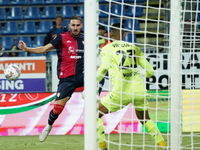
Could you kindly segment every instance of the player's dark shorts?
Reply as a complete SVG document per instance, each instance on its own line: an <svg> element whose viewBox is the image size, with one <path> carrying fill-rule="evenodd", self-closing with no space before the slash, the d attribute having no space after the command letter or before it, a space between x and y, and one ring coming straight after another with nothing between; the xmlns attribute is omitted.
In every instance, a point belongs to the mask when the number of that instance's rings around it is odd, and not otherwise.
<svg viewBox="0 0 200 150"><path fill-rule="evenodd" d="M58 85L58 88L56 96L56 100L58 100L68 97L68 96L71 97L71 96L75 90L76 88L84 86L84 73L80 73L82 74L72 76L65 78L61 78Z"/></svg>

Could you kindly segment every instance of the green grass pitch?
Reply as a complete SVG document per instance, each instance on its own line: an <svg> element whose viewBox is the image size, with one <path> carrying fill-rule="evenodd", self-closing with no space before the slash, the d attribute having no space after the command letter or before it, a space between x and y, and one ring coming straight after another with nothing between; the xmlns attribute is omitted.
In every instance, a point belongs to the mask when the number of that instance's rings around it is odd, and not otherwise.
<svg viewBox="0 0 200 150"><path fill-rule="evenodd" d="M84 136L82 135L64 135L62 136L48 136L48 137L45 142L39 142L38 137L39 136L4 136L6 137L1 136L0 139L0 150L84 150ZM119 144L120 138L122 144L120 150L139 150L143 150L143 145L147 145L144 147L145 150L155 150L155 142L151 139L150 135L145 135L144 140L143 139L143 135L141 134L133 134L132 140L132 144L136 145L138 146L132 146L132 149L131 148L130 146L131 142L131 134L121 134L121 139L119 134L111 134L110 137L110 141L114 142L115 144L111 144L113 143L108 144L109 148L109 150L119 150L119 145L114 145ZM189 137L184 137L182 142L185 146L191 143L191 138ZM198 136L197 138L193 138L193 143L197 143L193 146L197 147L200 147L200 142ZM164 136L166 142L168 140L167 136ZM187 149L191 149L189 145ZM158 150L160 150L160 148L156 148ZM186 150L186 148L182 148L182 150L184 149ZM200 148L194 148L195 149L193 150L198 149Z"/></svg>

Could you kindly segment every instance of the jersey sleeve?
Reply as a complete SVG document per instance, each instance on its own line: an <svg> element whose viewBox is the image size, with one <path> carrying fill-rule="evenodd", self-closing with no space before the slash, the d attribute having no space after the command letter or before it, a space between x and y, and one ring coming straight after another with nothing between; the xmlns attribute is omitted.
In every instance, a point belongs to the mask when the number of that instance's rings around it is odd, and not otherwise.
<svg viewBox="0 0 200 150"><path fill-rule="evenodd" d="M103 48L100 54L101 60L101 64L98 70L98 78L99 82L102 80L109 69L109 64L111 55L110 57L108 50L104 48Z"/></svg>
<svg viewBox="0 0 200 150"><path fill-rule="evenodd" d="M62 38L61 34L57 34L57 35L50 43L56 48L60 46L61 44L62 46Z"/></svg>
<svg viewBox="0 0 200 150"><path fill-rule="evenodd" d="M139 47L135 46L134 48L136 51L136 56L137 54L136 60L137 64L141 66L142 68L146 70L146 77L149 78L154 75L154 70L152 66L150 64L145 58L143 53L140 49Z"/></svg>

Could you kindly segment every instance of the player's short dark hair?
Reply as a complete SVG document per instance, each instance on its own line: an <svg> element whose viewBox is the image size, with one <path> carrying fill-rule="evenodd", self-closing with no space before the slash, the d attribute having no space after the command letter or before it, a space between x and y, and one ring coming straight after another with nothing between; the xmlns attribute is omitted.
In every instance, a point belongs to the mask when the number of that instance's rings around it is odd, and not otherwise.
<svg viewBox="0 0 200 150"><path fill-rule="evenodd" d="M124 29L124 25L120 23L115 23L111 26L118 28L119 30L120 28ZM115 28L111 28L111 30L115 30Z"/></svg>
<svg viewBox="0 0 200 150"><path fill-rule="evenodd" d="M73 21L75 19L76 20L80 20L82 23L82 18L80 16L76 15L72 16L69 21L70 23L72 19Z"/></svg>
<svg viewBox="0 0 200 150"><path fill-rule="evenodd" d="M59 14L58 14L55 19L60 18L61 18L63 22L64 19L63 16Z"/></svg>
<svg viewBox="0 0 200 150"><path fill-rule="evenodd" d="M105 27L103 26L99 26L99 30L105 30Z"/></svg>

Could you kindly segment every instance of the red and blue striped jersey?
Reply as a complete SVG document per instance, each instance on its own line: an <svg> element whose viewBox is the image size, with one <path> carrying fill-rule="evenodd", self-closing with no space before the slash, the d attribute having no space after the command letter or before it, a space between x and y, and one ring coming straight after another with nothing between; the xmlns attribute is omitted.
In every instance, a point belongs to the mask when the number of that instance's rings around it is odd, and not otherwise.
<svg viewBox="0 0 200 150"><path fill-rule="evenodd" d="M70 76L77 75L83 72L84 68L84 35L82 34L80 34L80 36L76 38L71 35L70 31L68 32L57 34L57 37L56 37L50 42L57 50L58 61L57 66L57 74L58 78L66 78Z"/></svg>

